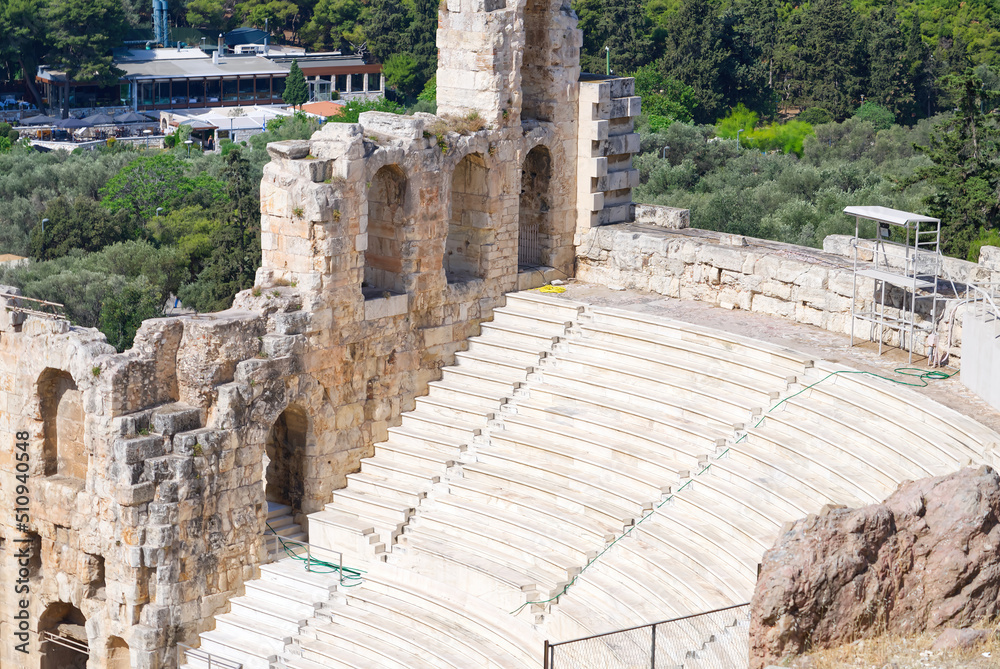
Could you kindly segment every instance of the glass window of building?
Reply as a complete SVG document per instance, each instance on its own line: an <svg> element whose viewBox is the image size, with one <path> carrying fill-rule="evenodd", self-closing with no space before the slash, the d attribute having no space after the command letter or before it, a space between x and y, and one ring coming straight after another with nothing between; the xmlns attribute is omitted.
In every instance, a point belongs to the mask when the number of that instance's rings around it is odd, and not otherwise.
<svg viewBox="0 0 1000 669"><path fill-rule="evenodd" d="M235 79L224 79L222 85L222 101L227 102L238 101L238 81Z"/></svg>
<svg viewBox="0 0 1000 669"><path fill-rule="evenodd" d="M216 79L206 80L205 89L206 102L211 103L218 103L221 99L221 87L220 80Z"/></svg>
<svg viewBox="0 0 1000 669"><path fill-rule="evenodd" d="M238 80L239 92L239 101L252 101L254 98L254 79L252 76L247 78L242 78Z"/></svg>

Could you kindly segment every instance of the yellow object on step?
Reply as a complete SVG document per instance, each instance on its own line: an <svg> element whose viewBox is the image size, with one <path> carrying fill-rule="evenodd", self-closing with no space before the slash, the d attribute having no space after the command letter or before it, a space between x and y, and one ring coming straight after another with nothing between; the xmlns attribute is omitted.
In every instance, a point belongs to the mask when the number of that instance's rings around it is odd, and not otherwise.
<svg viewBox="0 0 1000 669"><path fill-rule="evenodd" d="M564 293L567 289L563 286L546 285L539 288L539 292L546 293Z"/></svg>

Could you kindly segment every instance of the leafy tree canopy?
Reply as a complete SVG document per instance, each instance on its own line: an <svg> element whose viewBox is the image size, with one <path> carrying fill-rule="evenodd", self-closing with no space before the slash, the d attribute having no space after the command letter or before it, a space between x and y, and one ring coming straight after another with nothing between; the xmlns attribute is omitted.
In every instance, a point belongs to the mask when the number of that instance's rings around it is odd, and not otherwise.
<svg viewBox="0 0 1000 669"><path fill-rule="evenodd" d="M71 201L64 197L58 197L49 202L42 216L49 221L34 227L31 238L30 255L34 260L49 260L67 255L73 250L98 251L113 243L136 238L139 229L128 214L123 211L112 213L90 198L79 197Z"/></svg>
<svg viewBox="0 0 1000 669"><path fill-rule="evenodd" d="M186 175L186 166L184 161L171 153L136 157L117 174L101 189L102 203L112 214L124 210L141 222L155 216L157 208L169 209L177 206L186 199L218 201L225 197L223 183L204 173L192 179Z"/></svg>

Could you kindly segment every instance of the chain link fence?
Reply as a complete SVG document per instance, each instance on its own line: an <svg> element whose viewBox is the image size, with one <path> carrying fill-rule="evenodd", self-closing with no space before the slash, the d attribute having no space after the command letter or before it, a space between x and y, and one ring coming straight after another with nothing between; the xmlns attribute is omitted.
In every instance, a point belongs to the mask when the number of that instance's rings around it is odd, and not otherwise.
<svg viewBox="0 0 1000 669"><path fill-rule="evenodd" d="M544 664L545 669L737 669L748 666L750 605L747 603L694 615L618 631L553 644L546 641Z"/></svg>

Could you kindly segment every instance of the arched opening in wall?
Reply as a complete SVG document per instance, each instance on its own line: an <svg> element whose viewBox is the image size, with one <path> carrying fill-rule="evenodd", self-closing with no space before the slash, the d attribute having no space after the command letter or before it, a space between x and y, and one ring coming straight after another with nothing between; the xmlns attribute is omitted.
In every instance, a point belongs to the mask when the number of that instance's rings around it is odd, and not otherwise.
<svg viewBox="0 0 1000 669"><path fill-rule="evenodd" d="M44 473L48 476L58 476L82 480L86 478L88 463L84 440L84 416L82 394L70 374L62 370L48 368L40 375L37 386L43 423L43 449Z"/></svg>
<svg viewBox="0 0 1000 669"><path fill-rule="evenodd" d="M550 265L550 253L552 236L551 223L551 203L550 186L552 170L552 161L550 151L545 146L537 146L529 152L522 166L518 237L518 269L529 269Z"/></svg>
<svg viewBox="0 0 1000 669"><path fill-rule="evenodd" d="M131 665L129 645L119 637L110 637L107 649L107 669L130 669Z"/></svg>
<svg viewBox="0 0 1000 669"><path fill-rule="evenodd" d="M459 163L452 177L451 212L444 256L444 268L448 283L461 283L483 277L484 247L492 245L494 237L489 210L488 169L482 154L469 154Z"/></svg>
<svg viewBox="0 0 1000 669"><path fill-rule="evenodd" d="M284 511L281 507L289 507L287 513L293 514L300 512L304 488L305 460L306 442L308 430L308 417L300 407L290 406L277 419L271 429L265 446L264 477L265 497L268 503L270 516L276 509Z"/></svg>
<svg viewBox="0 0 1000 669"><path fill-rule="evenodd" d="M367 247L365 253L364 278L362 288L365 299L383 297L386 292L399 294L405 292L402 262L402 251L405 233L404 204L406 185L406 179L402 170L396 165L389 165L378 170L371 182L368 197Z"/></svg>
<svg viewBox="0 0 1000 669"><path fill-rule="evenodd" d="M86 669L89 654L89 650L85 627L86 620L80 610L69 604L62 602L55 602L47 608L38 621L41 660L39 665L40 669Z"/></svg>
<svg viewBox="0 0 1000 669"><path fill-rule="evenodd" d="M556 83L553 73L553 59L555 51L550 34L550 26L553 20L552 7L554 1L557 9L561 3L557 0L527 0L524 11L525 41L521 70L522 82L522 120L552 121L554 116Z"/></svg>

